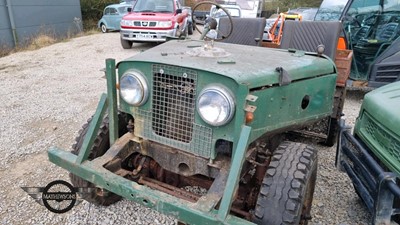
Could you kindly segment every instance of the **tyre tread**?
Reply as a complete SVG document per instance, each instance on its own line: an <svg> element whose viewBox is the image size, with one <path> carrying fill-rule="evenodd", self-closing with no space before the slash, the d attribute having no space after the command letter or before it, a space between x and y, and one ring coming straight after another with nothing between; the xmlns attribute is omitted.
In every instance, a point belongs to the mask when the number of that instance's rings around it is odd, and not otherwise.
<svg viewBox="0 0 400 225"><path fill-rule="evenodd" d="M317 153L315 149L304 144L286 141L282 143L274 153L261 186L260 192L255 211L255 222L259 224L281 224L290 225L297 224L300 220L299 215L301 214L302 198L305 192L306 184L308 178L307 174L312 174L314 167L316 171ZM277 213L269 213L274 207ZM281 219L277 214L281 214ZM271 205L272 202L276 205Z"/></svg>

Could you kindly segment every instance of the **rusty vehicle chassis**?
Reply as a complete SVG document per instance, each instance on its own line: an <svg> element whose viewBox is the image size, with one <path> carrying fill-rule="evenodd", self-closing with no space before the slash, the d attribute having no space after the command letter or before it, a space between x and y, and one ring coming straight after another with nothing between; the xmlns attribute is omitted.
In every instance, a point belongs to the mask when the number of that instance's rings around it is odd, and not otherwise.
<svg viewBox="0 0 400 225"><path fill-rule="evenodd" d="M190 224L254 224L244 219L251 220L251 213L247 210L256 204L258 189L245 187L258 187L261 183L269 161L266 154L262 160L256 160L257 146L248 151L251 128L247 126L242 126L240 138L233 155L233 159L227 157L218 158L212 161L187 154L176 153L178 150L148 141L144 141L129 132L118 138L117 104L115 87L116 83L115 77L115 59L106 59L107 94L102 95L93 119L94 123L90 124L80 152L76 155L55 147L48 150L49 160L59 166L71 172L96 185L96 191L107 190L128 199L168 215L172 215L182 221L190 221ZM88 160L89 154L101 122L106 113L108 109L111 148L102 156L93 160ZM185 170L176 171L186 176L162 169L168 166L168 160L179 155L178 159L191 165L194 160L200 167L208 169L202 171L203 175L190 176L190 170L185 175ZM181 188L187 186L198 186L208 189L207 194L203 196L186 191ZM164 149L167 154L165 161L161 160L157 162L151 157L159 147ZM255 179L246 179L246 175L250 168L254 169ZM258 185L239 185L239 180L258 183ZM125 169L127 163L129 165L130 169ZM256 161L265 162L261 164ZM247 206L246 210L242 209Z"/></svg>

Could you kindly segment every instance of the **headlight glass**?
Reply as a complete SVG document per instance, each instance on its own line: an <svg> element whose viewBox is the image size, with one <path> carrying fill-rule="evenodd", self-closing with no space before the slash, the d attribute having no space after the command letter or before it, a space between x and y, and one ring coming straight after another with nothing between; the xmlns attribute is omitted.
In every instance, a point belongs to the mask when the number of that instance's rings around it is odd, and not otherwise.
<svg viewBox="0 0 400 225"><path fill-rule="evenodd" d="M122 25L120 26L132 26L133 24L132 25L133 21L129 20L121 20L120 24Z"/></svg>
<svg viewBox="0 0 400 225"><path fill-rule="evenodd" d="M163 28L167 27L171 27L172 25L172 21L159 21L158 26L161 27L165 27Z"/></svg>
<svg viewBox="0 0 400 225"><path fill-rule="evenodd" d="M126 20L121 20L120 25L123 26L127 26L128 25Z"/></svg>
<svg viewBox="0 0 400 225"><path fill-rule="evenodd" d="M230 121L234 114L235 105L234 100L228 89L222 86L212 86L204 89L200 94L198 100L198 111L202 119L207 123L214 126L219 126L227 124Z"/></svg>
<svg viewBox="0 0 400 225"><path fill-rule="evenodd" d="M120 95L124 101L134 106L138 106L142 105L147 101L148 95L148 86L146 81L143 75L140 73L136 71L129 71L123 75L120 80Z"/></svg>

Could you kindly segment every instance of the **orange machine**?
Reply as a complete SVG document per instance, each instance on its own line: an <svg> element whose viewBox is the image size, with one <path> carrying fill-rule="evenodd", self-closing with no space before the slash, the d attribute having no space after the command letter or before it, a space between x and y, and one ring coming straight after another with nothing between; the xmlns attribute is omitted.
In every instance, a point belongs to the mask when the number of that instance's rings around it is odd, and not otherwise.
<svg viewBox="0 0 400 225"><path fill-rule="evenodd" d="M284 25L285 20L296 20L300 21L302 20L302 16L300 14L294 13L280 13L278 17L269 31L269 38L272 42L273 43L279 45L281 41L282 33Z"/></svg>

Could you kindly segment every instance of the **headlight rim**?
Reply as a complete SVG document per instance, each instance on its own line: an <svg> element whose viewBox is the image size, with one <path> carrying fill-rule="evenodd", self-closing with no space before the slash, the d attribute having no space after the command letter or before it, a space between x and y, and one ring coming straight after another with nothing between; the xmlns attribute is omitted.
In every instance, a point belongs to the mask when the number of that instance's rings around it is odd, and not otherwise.
<svg viewBox="0 0 400 225"><path fill-rule="evenodd" d="M143 73L137 70L127 70L120 78L120 84L119 93L124 102L128 103L128 104L136 107L144 105L147 101L149 97L149 88L147 80ZM133 103L126 100L121 92L122 92L122 86L121 84L124 77L126 77L127 76L131 76L137 79L142 89L141 91L143 96L142 96L141 100L137 103Z"/></svg>
<svg viewBox="0 0 400 225"><path fill-rule="evenodd" d="M236 102L233 94L230 89L229 89L223 85L219 84L212 84L208 85L199 93L197 101L197 105L196 108L199 115L204 122L212 126L219 127L219 126L223 126L227 124L231 121L235 114L235 112ZM201 107L199 103L202 96L209 91L214 91L221 95L228 103L229 107L230 107L229 114L223 121L219 122L213 123L207 120L202 114L199 107Z"/></svg>

